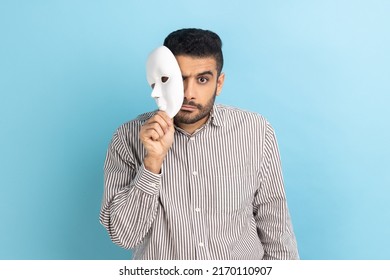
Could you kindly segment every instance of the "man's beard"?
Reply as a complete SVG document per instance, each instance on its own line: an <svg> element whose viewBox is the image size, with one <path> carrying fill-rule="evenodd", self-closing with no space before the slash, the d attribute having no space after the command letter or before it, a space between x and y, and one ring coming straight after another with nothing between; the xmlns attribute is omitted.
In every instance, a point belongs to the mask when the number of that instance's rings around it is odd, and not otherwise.
<svg viewBox="0 0 390 280"><path fill-rule="evenodd" d="M209 115L213 107L215 101L216 95L216 89L214 93L214 94L210 100L204 105L198 104L194 102L184 99L183 104L184 105L189 105L197 107L199 111L199 113L194 116L191 116L191 113L184 112L180 111L178 113L174 118L175 123L189 124L193 124Z"/></svg>

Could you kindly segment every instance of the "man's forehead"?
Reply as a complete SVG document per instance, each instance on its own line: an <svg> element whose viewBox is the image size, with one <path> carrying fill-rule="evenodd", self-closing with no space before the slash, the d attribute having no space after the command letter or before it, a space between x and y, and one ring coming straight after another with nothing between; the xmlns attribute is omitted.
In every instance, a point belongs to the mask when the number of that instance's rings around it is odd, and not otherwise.
<svg viewBox="0 0 390 280"><path fill-rule="evenodd" d="M198 75L207 74L215 75L217 72L217 66L216 59L213 57L197 57L182 55L177 55L176 58L180 67L183 76L194 76Z"/></svg>

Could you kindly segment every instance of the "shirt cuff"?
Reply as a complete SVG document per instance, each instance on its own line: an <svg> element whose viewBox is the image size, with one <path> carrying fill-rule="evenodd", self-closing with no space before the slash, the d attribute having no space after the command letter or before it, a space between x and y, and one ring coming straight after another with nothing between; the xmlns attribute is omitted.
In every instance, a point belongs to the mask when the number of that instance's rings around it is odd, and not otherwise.
<svg viewBox="0 0 390 280"><path fill-rule="evenodd" d="M135 186L135 187L144 192L150 195L157 195L159 191L161 183L161 174L156 174L146 170L144 164L142 164L138 171L138 172L134 180Z"/></svg>

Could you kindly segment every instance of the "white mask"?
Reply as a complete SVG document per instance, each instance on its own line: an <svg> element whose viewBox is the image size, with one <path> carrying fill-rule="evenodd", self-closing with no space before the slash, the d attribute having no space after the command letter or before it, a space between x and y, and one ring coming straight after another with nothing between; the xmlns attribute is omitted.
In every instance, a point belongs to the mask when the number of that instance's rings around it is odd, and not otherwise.
<svg viewBox="0 0 390 280"><path fill-rule="evenodd" d="M150 86L154 86L151 95L155 100L159 109L166 112L172 119L179 111L182 105L184 97L184 90L183 81L180 68L176 59L172 52L166 46L160 46L149 55L146 66L147 74L147 80Z"/></svg>

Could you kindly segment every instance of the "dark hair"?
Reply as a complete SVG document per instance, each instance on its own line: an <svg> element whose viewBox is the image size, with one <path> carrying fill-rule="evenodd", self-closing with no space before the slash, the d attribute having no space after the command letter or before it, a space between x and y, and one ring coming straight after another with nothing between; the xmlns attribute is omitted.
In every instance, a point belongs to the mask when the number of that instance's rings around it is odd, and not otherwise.
<svg viewBox="0 0 390 280"><path fill-rule="evenodd" d="M164 41L164 45L171 50L174 55L185 55L202 58L207 57L212 57L216 60L218 76L221 73L223 65L222 42L219 36L215 33L211 31L193 28L187 28L175 31L171 33L166 37Z"/></svg>

